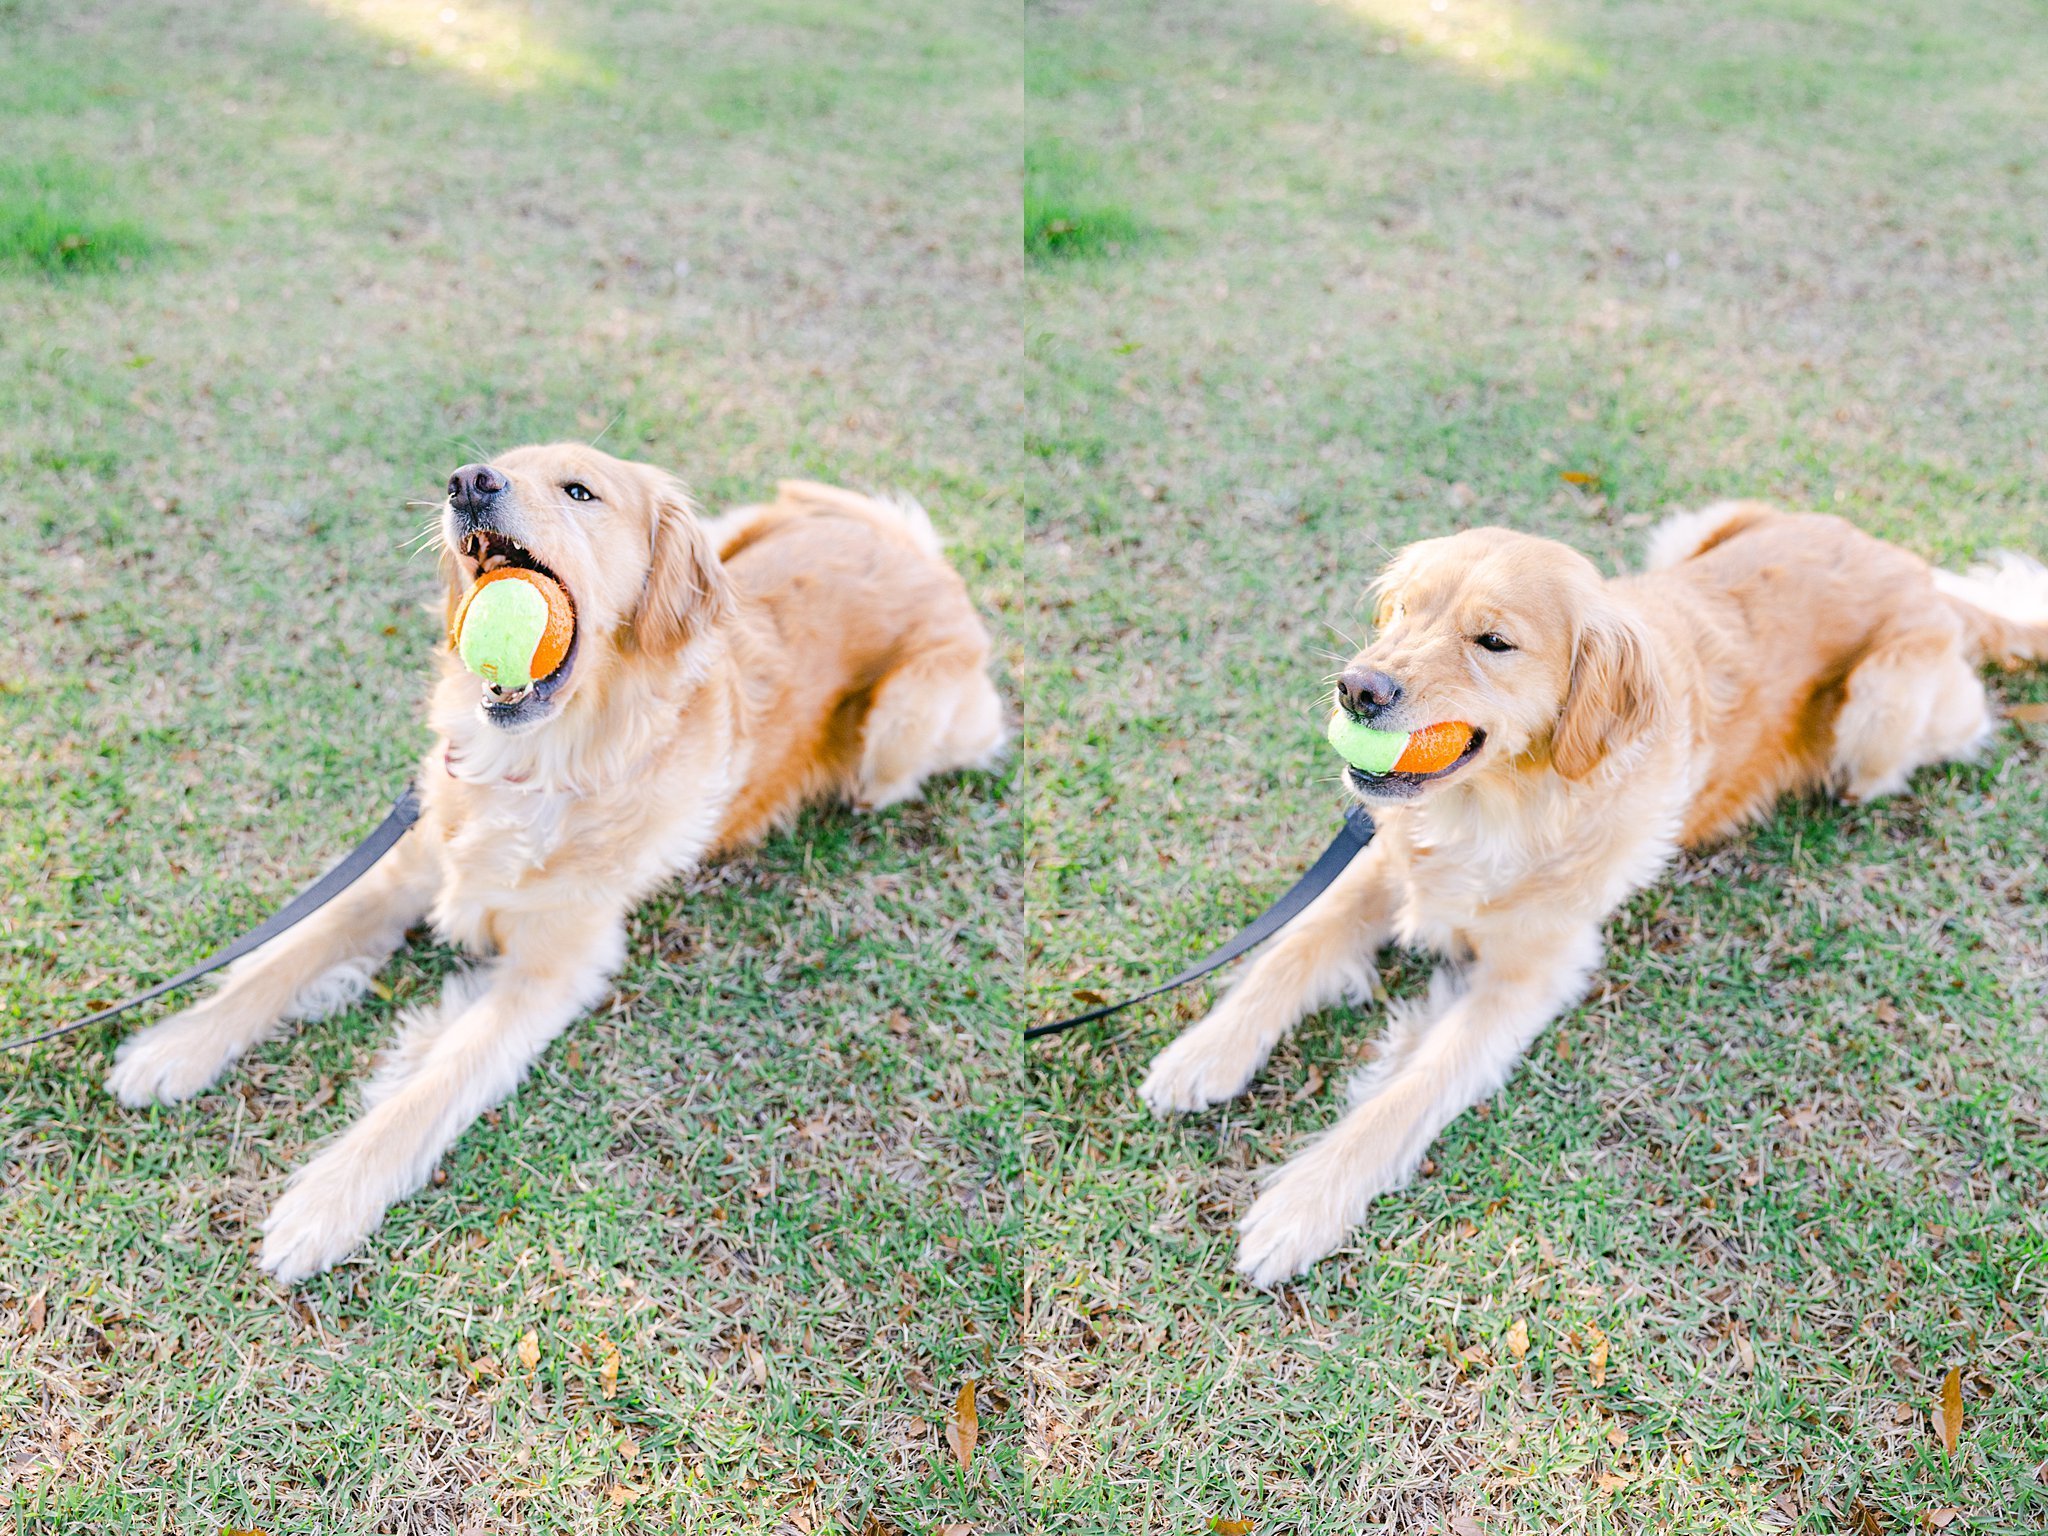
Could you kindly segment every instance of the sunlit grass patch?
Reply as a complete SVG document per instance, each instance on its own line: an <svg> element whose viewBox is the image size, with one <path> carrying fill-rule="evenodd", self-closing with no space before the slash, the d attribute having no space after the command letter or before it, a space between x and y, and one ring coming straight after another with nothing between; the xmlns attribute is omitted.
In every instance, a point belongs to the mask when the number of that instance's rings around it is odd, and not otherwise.
<svg viewBox="0 0 2048 1536"><path fill-rule="evenodd" d="M1148 225L1130 208L1114 197L1105 187L1106 175L1099 164L1059 139L1042 139L1027 146L1024 153L1023 196L1023 234L1026 257L1035 263L1063 259L1119 256L1142 243L1152 234Z"/></svg>
<svg viewBox="0 0 2048 1536"><path fill-rule="evenodd" d="M611 82L610 72L588 57L545 36L528 9L488 0L326 0L322 8L386 41L405 58L459 72L474 84L500 92L521 92L544 86L605 86Z"/></svg>
<svg viewBox="0 0 2048 1536"><path fill-rule="evenodd" d="M140 223L107 213L109 197L103 179L85 169L58 161L32 166L0 165L0 266L37 268L52 274L126 267L149 253L156 244Z"/></svg>
<svg viewBox="0 0 2048 1536"><path fill-rule="evenodd" d="M1590 74L1590 62L1579 49L1549 34L1530 14L1531 7L1508 0L1339 0L1345 8L1387 30L1389 42L1397 47L1403 42L1446 61L1465 73L1500 81Z"/></svg>

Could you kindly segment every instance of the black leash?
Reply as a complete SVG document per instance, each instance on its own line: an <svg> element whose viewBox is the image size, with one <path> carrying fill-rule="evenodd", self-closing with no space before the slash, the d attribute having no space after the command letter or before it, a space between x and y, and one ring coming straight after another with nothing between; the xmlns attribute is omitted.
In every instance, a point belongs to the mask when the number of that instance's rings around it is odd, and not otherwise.
<svg viewBox="0 0 2048 1536"><path fill-rule="evenodd" d="M0 1053L23 1049L106 1020L185 985L228 964L296 925L360 879L416 823L421 811L416 786L409 784L382 822L342 860L274 916L198 964L119 1003L35 1035L0 1044Z"/></svg>
<svg viewBox="0 0 2048 1536"><path fill-rule="evenodd" d="M1376 831L1367 809L1353 802L1346 810L1344 826L1308 871L1255 920L1218 949L1169 980L1135 996L1064 1019L1034 1025L1025 1030L1024 1039L1031 1040L1059 1034L1116 1013L1190 983L1226 965L1276 933L1326 890L1353 858L1367 846Z"/></svg>

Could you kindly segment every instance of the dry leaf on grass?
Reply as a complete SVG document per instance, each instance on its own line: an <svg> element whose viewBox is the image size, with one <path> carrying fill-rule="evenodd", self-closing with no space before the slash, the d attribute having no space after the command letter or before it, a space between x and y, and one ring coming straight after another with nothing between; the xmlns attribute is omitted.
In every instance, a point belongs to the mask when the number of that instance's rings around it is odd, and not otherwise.
<svg viewBox="0 0 2048 1536"><path fill-rule="evenodd" d="M973 1527L966 1523L948 1523L938 1528L937 1536L974 1536Z"/></svg>
<svg viewBox="0 0 2048 1536"><path fill-rule="evenodd" d="M537 1331L530 1329L518 1340L517 1357L520 1364L529 1374L537 1368L540 1355Z"/></svg>
<svg viewBox="0 0 2048 1536"><path fill-rule="evenodd" d="M1219 1517L1210 1518L1210 1530L1217 1536L1251 1536L1255 1529L1255 1521L1245 1519Z"/></svg>
<svg viewBox="0 0 2048 1536"><path fill-rule="evenodd" d="M36 1336L41 1334L45 1326L47 1313L46 1290L36 1293L29 1301L26 1313L26 1332L28 1336Z"/></svg>
<svg viewBox="0 0 2048 1536"><path fill-rule="evenodd" d="M2048 723L2048 703L2023 703L2008 706L2005 712L2007 718L2013 721L2032 724Z"/></svg>
<svg viewBox="0 0 2048 1536"><path fill-rule="evenodd" d="M1633 1479L1628 1474L1617 1472L1603 1472L1596 1476L1595 1483L1598 1490L1611 1494L1628 1486Z"/></svg>
<svg viewBox="0 0 2048 1536"><path fill-rule="evenodd" d="M1589 1358L1589 1369L1591 1384L1596 1388L1603 1387L1606 1377L1609 1355L1609 1342L1604 1332L1596 1327L1589 1327L1588 1331L1593 1341L1593 1345Z"/></svg>
<svg viewBox="0 0 2048 1536"><path fill-rule="evenodd" d="M1858 1495L1854 1500L1849 1511L1849 1529L1852 1536L1884 1536L1888 1528L1881 1511Z"/></svg>
<svg viewBox="0 0 2048 1536"><path fill-rule="evenodd" d="M1600 478L1596 473L1581 471L1560 471L1560 478L1570 484L1583 487L1597 485Z"/></svg>
<svg viewBox="0 0 2048 1536"><path fill-rule="evenodd" d="M1961 1392L1961 1373L1959 1367L1951 1367L1946 1374L1941 1390L1940 1435L1946 1452L1953 1455L1957 1448L1963 1421L1963 1408Z"/></svg>
<svg viewBox="0 0 2048 1536"><path fill-rule="evenodd" d="M969 1465L978 1440L978 1418L975 1404L976 1382L969 1378L961 1387L945 1429L945 1438L960 1467L964 1470Z"/></svg>
<svg viewBox="0 0 2048 1536"><path fill-rule="evenodd" d="M1945 1528L1959 1517L1961 1511L1952 1507L1941 1507L1927 1510L1922 1517L1922 1523L1928 1530L1940 1530Z"/></svg>
<svg viewBox="0 0 2048 1536"><path fill-rule="evenodd" d="M606 1336L600 1335L600 1344L604 1351L599 1370L599 1382L601 1394L607 1401L616 1397L621 1360L617 1345Z"/></svg>
<svg viewBox="0 0 2048 1536"><path fill-rule="evenodd" d="M1522 1361L1529 1351L1529 1336L1526 1320L1518 1318L1507 1331L1504 1341L1509 1354L1515 1361Z"/></svg>

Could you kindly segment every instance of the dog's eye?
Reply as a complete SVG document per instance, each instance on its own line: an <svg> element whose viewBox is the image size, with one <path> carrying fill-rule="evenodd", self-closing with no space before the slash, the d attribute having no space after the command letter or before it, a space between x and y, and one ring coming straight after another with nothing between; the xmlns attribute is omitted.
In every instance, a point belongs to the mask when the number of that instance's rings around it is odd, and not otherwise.
<svg viewBox="0 0 2048 1536"><path fill-rule="evenodd" d="M1488 632L1474 637L1474 643L1487 651L1495 653L1506 653L1514 651L1516 647L1496 633Z"/></svg>
<svg viewBox="0 0 2048 1536"><path fill-rule="evenodd" d="M586 486L576 482L570 482L563 485L563 490L572 501L587 502L598 500Z"/></svg>

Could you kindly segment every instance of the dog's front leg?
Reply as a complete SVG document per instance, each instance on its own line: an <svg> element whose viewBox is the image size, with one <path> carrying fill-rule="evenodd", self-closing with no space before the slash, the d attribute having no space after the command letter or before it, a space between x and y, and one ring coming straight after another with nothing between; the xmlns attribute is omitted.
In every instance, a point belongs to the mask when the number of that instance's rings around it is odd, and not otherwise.
<svg viewBox="0 0 2048 1536"><path fill-rule="evenodd" d="M1362 998L1370 993L1374 956L1390 935L1394 898L1383 847L1371 846L1354 859L1329 887L1254 959L1242 978L1201 1021L1189 1028L1155 1058L1138 1092L1157 1114L1201 1110L1241 1094L1280 1041L1303 1016L1344 997Z"/></svg>
<svg viewBox="0 0 2048 1536"><path fill-rule="evenodd" d="M1601 950L1598 929L1591 928L1521 938L1508 956L1480 955L1441 1009L1403 1033L1386 1060L1365 1070L1359 1085L1363 1094L1337 1125L1278 1170L1241 1222L1237 1267L1258 1286L1271 1287L1301 1272L1339 1246L1364 1217L1373 1198L1406 1182L1439 1132L1463 1110L1501 1085L1536 1034L1580 996Z"/></svg>
<svg viewBox="0 0 2048 1536"><path fill-rule="evenodd" d="M105 1085L128 1106L183 1100L209 1086L234 1059L277 1030L288 1017L317 1018L339 1010L362 993L377 968L399 944L407 928L426 914L436 886L438 865L433 843L416 829L403 837L356 883L306 919L230 966L218 990L168 1019L132 1035L120 1045Z"/></svg>
<svg viewBox="0 0 2048 1536"><path fill-rule="evenodd" d="M384 1074L376 1100L351 1127L295 1175L265 1222L259 1265L289 1283L338 1263L377 1227L389 1205L421 1188L443 1154L479 1115L511 1094L543 1049L601 996L625 955L624 912L582 908L567 900L547 913L500 914L496 922L505 953L489 967L487 984L471 1001L448 1003L449 1014L400 1045L396 1071Z"/></svg>

